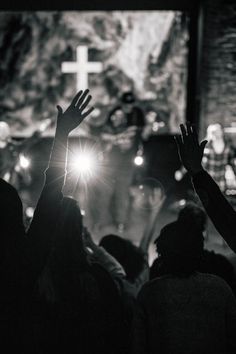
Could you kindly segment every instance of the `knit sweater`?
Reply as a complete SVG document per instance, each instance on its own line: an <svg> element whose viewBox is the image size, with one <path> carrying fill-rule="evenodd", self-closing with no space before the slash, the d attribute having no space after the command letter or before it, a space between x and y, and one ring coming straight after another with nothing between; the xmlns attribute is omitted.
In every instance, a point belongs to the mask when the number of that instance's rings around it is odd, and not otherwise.
<svg viewBox="0 0 236 354"><path fill-rule="evenodd" d="M236 301L232 292L228 285L222 279L212 275L199 273L186 278L180 278L169 276L157 278L145 284L138 296L138 301L136 314L133 327L133 353L138 354L199 354L236 353Z"/></svg>

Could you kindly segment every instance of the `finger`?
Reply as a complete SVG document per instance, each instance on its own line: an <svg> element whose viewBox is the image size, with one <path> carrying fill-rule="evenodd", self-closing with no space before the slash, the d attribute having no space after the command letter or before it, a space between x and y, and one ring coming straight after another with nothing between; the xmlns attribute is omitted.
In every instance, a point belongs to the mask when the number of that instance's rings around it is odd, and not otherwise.
<svg viewBox="0 0 236 354"><path fill-rule="evenodd" d="M60 105L57 105L56 107L58 111L58 115L64 114L63 113L63 111Z"/></svg>
<svg viewBox="0 0 236 354"><path fill-rule="evenodd" d="M203 154L206 144L209 143L207 142L209 141L205 140L200 143L200 147Z"/></svg>
<svg viewBox="0 0 236 354"><path fill-rule="evenodd" d="M86 108L90 101L91 101L92 97L90 94L86 99L84 103L82 104L80 108L81 112Z"/></svg>
<svg viewBox="0 0 236 354"><path fill-rule="evenodd" d="M89 89L86 89L80 97L76 105L76 106L78 109L83 102L89 92Z"/></svg>
<svg viewBox="0 0 236 354"><path fill-rule="evenodd" d="M83 92L81 89L74 97L71 103L71 106L75 106L79 98Z"/></svg>
<svg viewBox="0 0 236 354"><path fill-rule="evenodd" d="M180 128L182 135L183 141L186 139L187 135L187 133L184 125L182 124L180 124Z"/></svg>
<svg viewBox="0 0 236 354"><path fill-rule="evenodd" d="M82 115L82 117L83 119L89 115L94 109L94 107L90 107L92 108L88 109L88 111L84 112Z"/></svg>
<svg viewBox="0 0 236 354"><path fill-rule="evenodd" d="M174 138L178 148L180 148L180 145L181 147L183 143L182 138L180 135L176 135L175 137L174 135Z"/></svg>
<svg viewBox="0 0 236 354"><path fill-rule="evenodd" d="M182 161L183 144L182 137L180 136L175 136L176 146L177 144L177 149L179 157L180 160Z"/></svg>
<svg viewBox="0 0 236 354"><path fill-rule="evenodd" d="M187 133L190 137L192 135L192 131L190 122L187 122L186 125L187 131Z"/></svg>

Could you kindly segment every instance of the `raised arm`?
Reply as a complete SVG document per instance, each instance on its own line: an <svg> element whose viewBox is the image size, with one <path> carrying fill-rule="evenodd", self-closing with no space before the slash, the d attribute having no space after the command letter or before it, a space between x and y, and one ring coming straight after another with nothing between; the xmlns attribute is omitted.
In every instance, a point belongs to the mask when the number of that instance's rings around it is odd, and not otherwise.
<svg viewBox="0 0 236 354"><path fill-rule="evenodd" d="M225 197L222 193L217 185L207 172L202 168L202 159L205 146L207 142L206 140L200 143L199 143L197 134L194 127L187 123L186 129L184 125L180 125L181 132L181 136L176 138L180 158L184 166L192 177L194 187L207 213L213 222L218 231L232 249L236 252L236 213Z"/></svg>
<svg viewBox="0 0 236 354"><path fill-rule="evenodd" d="M57 223L60 204L63 197L62 190L64 183L66 171L65 170L66 165L67 149L68 136L84 119L87 116L92 112L93 108L86 109L91 99L88 90L78 92L64 113L61 107L57 106L58 113L57 118L56 130L49 162L48 167L45 173L45 183L35 210L34 216L28 231L28 236L31 243L32 255L32 262L38 271L45 263L46 258L51 248L53 237Z"/></svg>

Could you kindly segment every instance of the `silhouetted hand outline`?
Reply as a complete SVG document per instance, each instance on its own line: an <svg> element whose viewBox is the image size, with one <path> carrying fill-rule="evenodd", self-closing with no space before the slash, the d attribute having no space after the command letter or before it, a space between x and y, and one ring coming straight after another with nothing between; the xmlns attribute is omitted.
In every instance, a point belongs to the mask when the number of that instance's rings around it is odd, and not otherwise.
<svg viewBox="0 0 236 354"><path fill-rule="evenodd" d="M62 106L57 105L58 114L57 119L57 133L69 134L72 131L79 126L86 117L93 111L94 107L89 108L87 111L84 111L87 107L93 96L89 95L88 96L89 90L87 89L84 91L80 90L74 97L71 103L65 111L64 113L61 107Z"/></svg>
<svg viewBox="0 0 236 354"><path fill-rule="evenodd" d="M198 135L194 126L187 122L186 127L182 124L180 125L181 135L179 136L174 136L177 144L179 156L181 161L183 165L190 174L193 175L203 170L202 164L202 160L204 152L204 149L207 143L207 139L199 143Z"/></svg>

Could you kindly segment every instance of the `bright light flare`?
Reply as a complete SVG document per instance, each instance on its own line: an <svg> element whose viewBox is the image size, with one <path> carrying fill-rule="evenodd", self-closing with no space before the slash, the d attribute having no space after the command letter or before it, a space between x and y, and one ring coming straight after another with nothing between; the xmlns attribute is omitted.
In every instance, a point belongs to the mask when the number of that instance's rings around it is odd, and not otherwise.
<svg viewBox="0 0 236 354"><path fill-rule="evenodd" d="M144 160L143 156L136 156L134 160L135 165L140 166L142 166L144 162Z"/></svg>
<svg viewBox="0 0 236 354"><path fill-rule="evenodd" d="M73 154L72 160L71 163L72 170L75 171L82 177L88 178L93 176L95 173L97 169L97 160L95 152L96 151L84 149Z"/></svg>

